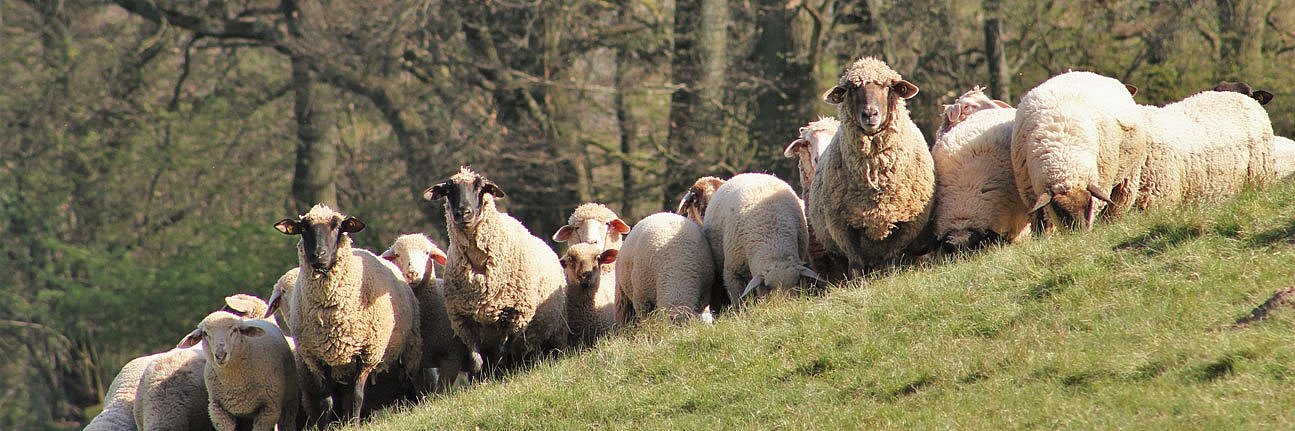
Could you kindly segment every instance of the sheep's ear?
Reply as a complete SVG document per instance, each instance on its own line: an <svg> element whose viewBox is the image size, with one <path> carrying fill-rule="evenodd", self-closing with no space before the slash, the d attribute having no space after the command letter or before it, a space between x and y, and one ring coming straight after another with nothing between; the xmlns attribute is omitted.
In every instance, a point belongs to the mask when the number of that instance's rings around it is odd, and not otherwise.
<svg viewBox="0 0 1295 431"><path fill-rule="evenodd" d="M1130 84L1124 84L1125 88L1129 92L1131 96L1133 96L1137 94L1139 90L1138 87L1134 86Z"/></svg>
<svg viewBox="0 0 1295 431"><path fill-rule="evenodd" d="M387 251L389 252L385 252L380 256L383 258L394 263L398 259L399 255L398 253Z"/></svg>
<svg viewBox="0 0 1295 431"><path fill-rule="evenodd" d="M1087 190L1091 196L1109 204L1113 203L1108 193L1095 184L1091 183L1087 186Z"/></svg>
<svg viewBox="0 0 1295 431"><path fill-rule="evenodd" d="M619 251L615 249L607 249L602 252L598 257L598 262L601 264L610 264L615 262L618 256Z"/></svg>
<svg viewBox="0 0 1295 431"><path fill-rule="evenodd" d="M1265 105L1271 101L1274 97L1273 93L1268 92L1263 90L1254 90L1251 94L1252 97L1262 105Z"/></svg>
<svg viewBox="0 0 1295 431"><path fill-rule="evenodd" d="M827 103L835 105L843 102L847 91L847 89L838 85L829 90L822 96L824 101Z"/></svg>
<svg viewBox="0 0 1295 431"><path fill-rule="evenodd" d="M1050 193L1044 192L1039 195L1034 203L1028 213L1032 214L1037 212L1050 203L1052 197Z"/></svg>
<svg viewBox="0 0 1295 431"><path fill-rule="evenodd" d="M250 337L260 337L265 335L266 333L265 329L258 326L248 325L240 328L239 331L243 336Z"/></svg>
<svg viewBox="0 0 1295 431"><path fill-rule="evenodd" d="M273 225L277 230L286 235L300 235L303 230L300 225L299 220L295 220L290 218L285 218Z"/></svg>
<svg viewBox="0 0 1295 431"><path fill-rule="evenodd" d="M675 212L681 215L685 215L687 207L691 205L695 202L697 195L694 191L690 189L685 194L682 198Z"/></svg>
<svg viewBox="0 0 1295 431"><path fill-rule="evenodd" d="M563 255L559 260L561 267L565 269L565 268L569 268L571 259L569 255Z"/></svg>
<svg viewBox="0 0 1295 431"><path fill-rule="evenodd" d="M200 328L199 329L195 329L184 337L176 346L176 348L181 349L189 348L194 346L198 344L202 341L202 332Z"/></svg>
<svg viewBox="0 0 1295 431"><path fill-rule="evenodd" d="M624 235L630 233L631 227L622 220L618 218L612 220L608 223L610 228L620 234Z"/></svg>
<svg viewBox="0 0 1295 431"><path fill-rule="evenodd" d="M226 296L225 301L226 306L223 308L232 314L243 316L245 316L253 310L253 305L250 300L246 300L237 296Z"/></svg>
<svg viewBox="0 0 1295 431"><path fill-rule="evenodd" d="M560 228L552 237L555 242L567 242L570 238L574 234L576 230L573 226L565 225Z"/></svg>
<svg viewBox="0 0 1295 431"><path fill-rule="evenodd" d="M282 291L275 288L267 302L266 318L273 316L278 309L282 298Z"/></svg>
<svg viewBox="0 0 1295 431"><path fill-rule="evenodd" d="M447 261L447 257L445 253L439 250L433 250L430 255L430 258L438 264L444 266Z"/></svg>
<svg viewBox="0 0 1295 431"><path fill-rule="evenodd" d="M491 181L485 181L482 186L482 193L489 193L497 199L501 199L506 197L506 195L498 185Z"/></svg>
<svg viewBox="0 0 1295 431"><path fill-rule="evenodd" d="M364 222L357 218L353 217L348 217L342 221L340 228L340 232L352 233L362 231L366 226Z"/></svg>
<svg viewBox="0 0 1295 431"><path fill-rule="evenodd" d="M913 97L919 93L919 89L916 85L904 80L897 80L891 87L892 92L893 92L901 98L908 99Z"/></svg>
<svg viewBox="0 0 1295 431"><path fill-rule="evenodd" d="M1000 100L994 99L993 104L1001 108L1012 108L1012 106L1006 102Z"/></svg>
<svg viewBox="0 0 1295 431"><path fill-rule="evenodd" d="M801 149L806 147L808 143L804 138L798 138L787 145L784 150L784 158L791 158L796 156L796 152Z"/></svg>
<svg viewBox="0 0 1295 431"><path fill-rule="evenodd" d="M423 199L427 201L434 201L448 195L451 191L452 183L446 181L432 186L426 189L423 194Z"/></svg>

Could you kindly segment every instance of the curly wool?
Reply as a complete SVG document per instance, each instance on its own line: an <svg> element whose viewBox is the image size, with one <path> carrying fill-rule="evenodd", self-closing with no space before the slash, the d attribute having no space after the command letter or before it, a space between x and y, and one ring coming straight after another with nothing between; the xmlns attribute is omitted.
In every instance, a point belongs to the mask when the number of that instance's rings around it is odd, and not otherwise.
<svg viewBox="0 0 1295 431"><path fill-rule="evenodd" d="M807 233L803 205L792 188L785 182L769 174L746 173L732 177L713 194L704 218L703 227L717 268L731 303L737 304L748 283L757 278L764 281L760 284L778 291L789 292L799 285L806 264L804 257L807 246Z"/></svg>
<svg viewBox="0 0 1295 431"><path fill-rule="evenodd" d="M136 429L134 409L136 394L144 370L150 362L167 353L158 353L133 359L125 364L112 381L106 393L103 410L88 423L84 431L119 431Z"/></svg>
<svg viewBox="0 0 1295 431"><path fill-rule="evenodd" d="M1273 140L1273 148L1272 152L1274 160L1273 169L1277 178L1286 178L1295 172L1295 142L1289 138L1274 135Z"/></svg>
<svg viewBox="0 0 1295 431"><path fill-rule="evenodd" d="M133 410L136 428L141 430L164 429L215 430L208 416L208 396L203 377L206 358L200 345L188 348L177 348L158 355L148 363L141 374L135 397Z"/></svg>
<svg viewBox="0 0 1295 431"><path fill-rule="evenodd" d="M636 224L626 238L615 265L616 283L615 305L617 325L626 325L656 310L662 310L676 323L699 315L710 302L710 293L715 280L715 271L710 248L699 225L678 214L662 212L647 216Z"/></svg>
<svg viewBox="0 0 1295 431"><path fill-rule="evenodd" d="M970 243L977 238L991 234L1007 242L1014 242L1029 233L1031 221L1025 205L1016 191L1011 158L1011 139L1016 110L1008 108L977 111L937 139L931 150L936 171L936 203L933 219L935 236L947 245L958 248L977 245Z"/></svg>

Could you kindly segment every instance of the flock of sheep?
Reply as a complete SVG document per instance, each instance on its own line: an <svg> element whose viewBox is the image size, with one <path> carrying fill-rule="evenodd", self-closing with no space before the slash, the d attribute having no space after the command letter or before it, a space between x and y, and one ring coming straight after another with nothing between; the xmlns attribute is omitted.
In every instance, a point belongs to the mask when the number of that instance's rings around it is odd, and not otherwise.
<svg viewBox="0 0 1295 431"><path fill-rule="evenodd" d="M299 217L283 219L273 226L282 233L297 236L298 265L279 278L267 302L243 293L226 298L226 307L207 316L175 349L131 360L112 382L104 409L86 430L168 429L283 430L355 419L371 409L521 366L569 348L591 346L600 337L656 311L677 322L710 318L753 297L796 290L899 264L937 250L964 250L1064 228L1089 228L1098 217L1109 219L1129 211L1222 197L1295 170L1295 142L1274 135L1263 107L1273 95L1231 82L1160 108L1134 103L1135 88L1091 72L1065 72L1026 92L1017 108L985 96L977 86L946 107L934 145L929 147L904 106L919 90L882 61L864 57L848 67L823 100L838 107L839 116L808 123L783 154L799 158L801 193L773 175L747 172L728 179L701 177L684 195L676 212L652 214L631 227L609 208L592 202L579 206L552 239L570 245L561 257L514 218L495 209L505 191L485 176L466 167L425 191L426 201L444 201L449 241L447 253L421 234L403 235L381 256L353 246L350 235L365 228L363 221L320 204Z"/></svg>

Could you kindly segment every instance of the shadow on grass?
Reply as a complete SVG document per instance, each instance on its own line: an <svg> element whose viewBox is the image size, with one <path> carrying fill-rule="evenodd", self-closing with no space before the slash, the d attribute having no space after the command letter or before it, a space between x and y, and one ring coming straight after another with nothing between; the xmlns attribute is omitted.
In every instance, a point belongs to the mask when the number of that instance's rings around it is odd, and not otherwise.
<svg viewBox="0 0 1295 431"><path fill-rule="evenodd" d="M1029 288L1027 295L1027 300L1040 301L1048 298L1060 291L1075 284L1075 278L1068 274L1062 274L1048 278Z"/></svg>
<svg viewBox="0 0 1295 431"><path fill-rule="evenodd" d="M1247 243L1252 247L1262 247L1271 245L1278 242L1295 243L1295 219L1290 219L1282 226L1259 233L1251 237Z"/></svg>
<svg viewBox="0 0 1295 431"><path fill-rule="evenodd" d="M1152 256L1163 253L1178 245L1201 237L1205 232L1205 227L1198 225L1175 225L1159 224L1154 226L1147 232L1129 239L1116 245L1114 251L1130 251L1139 252L1146 256Z"/></svg>

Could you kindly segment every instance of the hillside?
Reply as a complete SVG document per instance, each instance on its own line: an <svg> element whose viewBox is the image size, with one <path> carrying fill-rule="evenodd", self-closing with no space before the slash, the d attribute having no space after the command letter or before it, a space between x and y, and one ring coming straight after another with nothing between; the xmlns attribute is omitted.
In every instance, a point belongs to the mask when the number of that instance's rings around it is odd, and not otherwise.
<svg viewBox="0 0 1295 431"><path fill-rule="evenodd" d="M1295 183L1285 182L1217 204L1140 214L1086 233L1063 234L834 287L824 296L772 300L715 322L678 328L657 323L642 325L586 351L379 418L366 425L367 430L452 429L779 429L1010 428L1125 428L1172 429L1291 428L1295 418L1295 351L1295 312L1283 311L1258 324L1238 330L1231 324L1295 279Z"/></svg>

